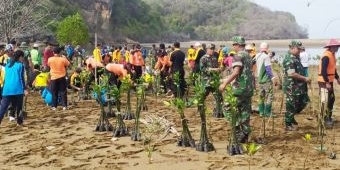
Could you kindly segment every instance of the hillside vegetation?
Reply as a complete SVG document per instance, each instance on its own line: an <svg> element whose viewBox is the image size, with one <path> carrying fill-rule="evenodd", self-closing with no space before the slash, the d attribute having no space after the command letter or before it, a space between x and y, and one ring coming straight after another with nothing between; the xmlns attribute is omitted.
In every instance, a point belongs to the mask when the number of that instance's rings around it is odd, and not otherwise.
<svg viewBox="0 0 340 170"><path fill-rule="evenodd" d="M196 40L228 40L233 36L237 34L245 36L246 39L279 39L302 38L308 38L307 30L299 26L292 14L285 12L274 12L269 9L259 6L247 0L71 0L48 0L52 3L51 10L58 15L53 18L46 18L48 26L44 25L49 33L55 33L57 24L56 20L60 21L64 18L75 13L79 12L82 16L87 24L92 42L94 38L94 32L98 33L99 40L103 42L124 42L128 41L151 42L166 42ZM55 22L48 22L52 20Z"/></svg>

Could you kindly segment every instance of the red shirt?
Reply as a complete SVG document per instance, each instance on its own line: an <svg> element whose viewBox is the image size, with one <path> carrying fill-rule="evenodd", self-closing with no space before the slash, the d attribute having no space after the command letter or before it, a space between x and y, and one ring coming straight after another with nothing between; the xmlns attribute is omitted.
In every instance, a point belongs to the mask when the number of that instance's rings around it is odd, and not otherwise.
<svg viewBox="0 0 340 170"><path fill-rule="evenodd" d="M50 57L54 56L54 54L52 50L47 48L45 48L43 55L43 65L46 66L47 66L48 60Z"/></svg>

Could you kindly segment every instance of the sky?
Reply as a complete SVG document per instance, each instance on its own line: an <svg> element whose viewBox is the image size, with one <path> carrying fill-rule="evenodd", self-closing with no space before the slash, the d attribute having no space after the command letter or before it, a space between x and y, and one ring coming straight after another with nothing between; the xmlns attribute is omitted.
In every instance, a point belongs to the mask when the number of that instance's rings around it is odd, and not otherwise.
<svg viewBox="0 0 340 170"><path fill-rule="evenodd" d="M340 0L248 0L255 3L268 8L273 11L284 11L292 13L297 21L298 24L303 27L308 29L309 37L311 39L319 39L340 38Z"/></svg>

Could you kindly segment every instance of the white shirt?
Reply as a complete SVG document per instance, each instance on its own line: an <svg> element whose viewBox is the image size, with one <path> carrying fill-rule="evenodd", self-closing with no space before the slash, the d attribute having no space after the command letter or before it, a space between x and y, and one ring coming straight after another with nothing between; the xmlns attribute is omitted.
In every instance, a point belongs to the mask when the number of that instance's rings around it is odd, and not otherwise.
<svg viewBox="0 0 340 170"><path fill-rule="evenodd" d="M256 66L257 72L256 76L259 77L260 77L260 76L264 71L265 73L265 68L267 66L271 66L271 61L269 56L264 52L262 52L258 53L255 57L256 57ZM262 67L263 65L264 67Z"/></svg>
<svg viewBox="0 0 340 170"><path fill-rule="evenodd" d="M309 60L311 59L310 54L304 51L305 52L300 52L300 57L301 63L303 66L304 67L308 67L309 65Z"/></svg>

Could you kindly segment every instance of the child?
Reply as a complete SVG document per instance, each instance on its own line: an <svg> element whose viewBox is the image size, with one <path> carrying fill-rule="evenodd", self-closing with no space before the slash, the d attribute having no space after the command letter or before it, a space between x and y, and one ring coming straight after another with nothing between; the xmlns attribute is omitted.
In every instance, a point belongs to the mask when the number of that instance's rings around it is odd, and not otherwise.
<svg viewBox="0 0 340 170"><path fill-rule="evenodd" d="M39 90L40 92L41 95L43 91L48 85L49 83L49 75L48 68L45 66L44 66L41 73L38 74L32 84L32 85L35 90Z"/></svg>
<svg viewBox="0 0 340 170"><path fill-rule="evenodd" d="M82 90L83 85L82 85L80 77L80 74L82 70L79 66L78 68L76 68L74 72L71 76L70 82L70 86L74 91L78 91Z"/></svg>

